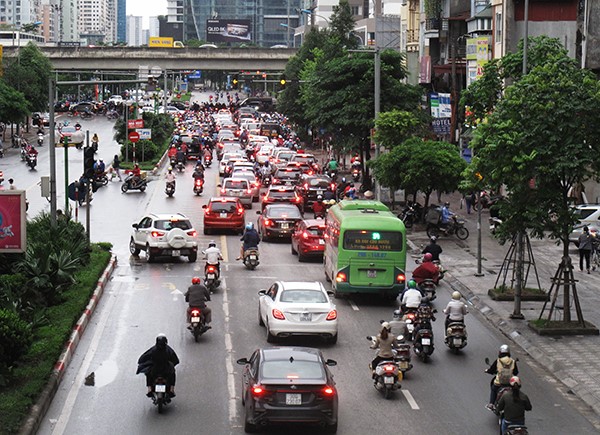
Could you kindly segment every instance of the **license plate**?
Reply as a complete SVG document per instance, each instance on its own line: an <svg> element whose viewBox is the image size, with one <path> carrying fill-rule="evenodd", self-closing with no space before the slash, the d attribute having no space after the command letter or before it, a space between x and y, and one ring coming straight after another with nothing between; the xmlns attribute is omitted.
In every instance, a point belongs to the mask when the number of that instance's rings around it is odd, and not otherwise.
<svg viewBox="0 0 600 435"><path fill-rule="evenodd" d="M423 346L424 345L429 345L431 344L431 340L428 338L422 338L421 342Z"/></svg>
<svg viewBox="0 0 600 435"><path fill-rule="evenodd" d="M165 393L166 391L166 385L155 385L155 392L160 393Z"/></svg>
<svg viewBox="0 0 600 435"><path fill-rule="evenodd" d="M320 245L324 245L325 243L326 242L322 239L319 239L319 243Z"/></svg>
<svg viewBox="0 0 600 435"><path fill-rule="evenodd" d="M310 313L301 313L300 318L301 321L311 321L312 319L312 314Z"/></svg>
<svg viewBox="0 0 600 435"><path fill-rule="evenodd" d="M376 278L377 275L377 271L375 270L368 270L367 273L367 277L370 278Z"/></svg>
<svg viewBox="0 0 600 435"><path fill-rule="evenodd" d="M462 339L458 338L454 338L453 341L454 345L457 346L461 346L462 344Z"/></svg>
<svg viewBox="0 0 600 435"><path fill-rule="evenodd" d="M220 212L220 218L227 218L227 214L226 212L222 212L221 214Z"/></svg>
<svg viewBox="0 0 600 435"><path fill-rule="evenodd" d="M252 260L256 260L257 258L257 256L252 254L253 255L249 255L249 259Z"/></svg>
<svg viewBox="0 0 600 435"><path fill-rule="evenodd" d="M231 191L231 196L241 196L241 192L237 191Z"/></svg>
<svg viewBox="0 0 600 435"><path fill-rule="evenodd" d="M406 361L400 361L399 363L399 367L402 369L407 369L408 367L408 362Z"/></svg>
<svg viewBox="0 0 600 435"><path fill-rule="evenodd" d="M408 330L409 330L410 333L412 333L414 329L414 324L410 323L407 323L406 325Z"/></svg>
<svg viewBox="0 0 600 435"><path fill-rule="evenodd" d="M317 190L317 195L322 195L324 193L323 190Z"/></svg>
<svg viewBox="0 0 600 435"><path fill-rule="evenodd" d="M394 377L389 376L385 376L387 377L384 377L384 383L387 384L394 384Z"/></svg>
<svg viewBox="0 0 600 435"><path fill-rule="evenodd" d="M281 226L282 229L287 229L289 228L289 224L287 223L282 223Z"/></svg>
<svg viewBox="0 0 600 435"><path fill-rule="evenodd" d="M302 396L303 395L299 394L286 393L286 405L301 405L302 403Z"/></svg>
<svg viewBox="0 0 600 435"><path fill-rule="evenodd" d="M173 250L172 252L172 256L180 256L180 250Z"/></svg>
<svg viewBox="0 0 600 435"><path fill-rule="evenodd" d="M198 323L200 321L200 317L192 317L191 320L192 323Z"/></svg>
<svg viewBox="0 0 600 435"><path fill-rule="evenodd" d="M207 275L207 279L213 279L215 278L215 274L211 273L210 273L208 274Z"/></svg>

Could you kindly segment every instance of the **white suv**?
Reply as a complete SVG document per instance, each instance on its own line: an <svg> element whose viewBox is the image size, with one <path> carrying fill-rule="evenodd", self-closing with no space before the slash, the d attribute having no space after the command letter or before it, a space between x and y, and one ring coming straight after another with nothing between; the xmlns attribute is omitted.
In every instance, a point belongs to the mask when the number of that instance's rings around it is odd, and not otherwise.
<svg viewBox="0 0 600 435"><path fill-rule="evenodd" d="M578 246L578 237L582 234L584 226L588 226L591 233L595 233L599 231L600 227L600 204L580 204L575 207L575 217L580 221L574 225L572 233L569 236L569 240L577 246Z"/></svg>
<svg viewBox="0 0 600 435"><path fill-rule="evenodd" d="M179 213L177 214L149 214L145 216L137 223L132 224L133 230L129 245L131 254L137 256L141 250L145 250L148 262L152 262L157 256L169 256L174 257L187 256L190 263L197 261L197 242L196 238L197 234L190 221L185 215Z"/></svg>

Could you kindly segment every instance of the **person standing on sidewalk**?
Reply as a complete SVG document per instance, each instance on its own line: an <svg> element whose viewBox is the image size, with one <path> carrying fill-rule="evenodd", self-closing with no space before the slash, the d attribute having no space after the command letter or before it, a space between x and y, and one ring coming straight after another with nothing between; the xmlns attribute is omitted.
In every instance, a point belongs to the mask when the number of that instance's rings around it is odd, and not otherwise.
<svg viewBox="0 0 600 435"><path fill-rule="evenodd" d="M122 179L122 177L120 171L120 161L118 155L115 155L112 163L112 167L114 172L118 177L120 182L124 181Z"/></svg>
<svg viewBox="0 0 600 435"><path fill-rule="evenodd" d="M589 228L584 225L582 234L579 236L578 241L579 245L578 245L580 260L580 271L584 271L583 270L584 257L586 264L586 268L588 275L590 272L590 256L592 249L592 238L589 232Z"/></svg>

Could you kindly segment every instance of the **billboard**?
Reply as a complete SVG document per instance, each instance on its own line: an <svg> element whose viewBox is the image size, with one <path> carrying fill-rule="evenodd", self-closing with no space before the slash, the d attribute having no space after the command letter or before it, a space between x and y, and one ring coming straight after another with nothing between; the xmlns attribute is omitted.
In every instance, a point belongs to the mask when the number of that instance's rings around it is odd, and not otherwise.
<svg viewBox="0 0 600 435"><path fill-rule="evenodd" d="M25 191L15 190L6 190L0 191L0 253L21 253L25 251L26 245L26 218Z"/></svg>
<svg viewBox="0 0 600 435"><path fill-rule="evenodd" d="M159 47L168 48L173 47L174 43L174 39L171 37L149 37L148 43L148 47Z"/></svg>
<svg viewBox="0 0 600 435"><path fill-rule="evenodd" d="M211 19L207 21L207 29L206 42L238 42L251 41L251 24L250 20L242 19Z"/></svg>

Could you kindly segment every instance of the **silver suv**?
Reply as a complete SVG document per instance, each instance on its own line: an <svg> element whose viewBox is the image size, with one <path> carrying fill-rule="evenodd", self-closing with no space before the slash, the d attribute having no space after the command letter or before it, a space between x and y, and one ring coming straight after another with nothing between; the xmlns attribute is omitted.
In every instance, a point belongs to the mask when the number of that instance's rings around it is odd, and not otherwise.
<svg viewBox="0 0 600 435"><path fill-rule="evenodd" d="M599 231L600 227L600 204L580 204L575 207L575 215L579 221L579 222L574 225L573 230L569 236L569 241L578 246L578 237L582 234L584 226L588 226L591 233L595 233Z"/></svg>
<svg viewBox="0 0 600 435"><path fill-rule="evenodd" d="M157 256L169 256L174 257L187 256L190 263L197 261L197 242L196 238L197 234L190 221L185 215L179 213L177 214L149 214L145 216L137 223L132 224L133 230L129 245L131 254L137 256L141 250L145 250L148 262L152 262Z"/></svg>

